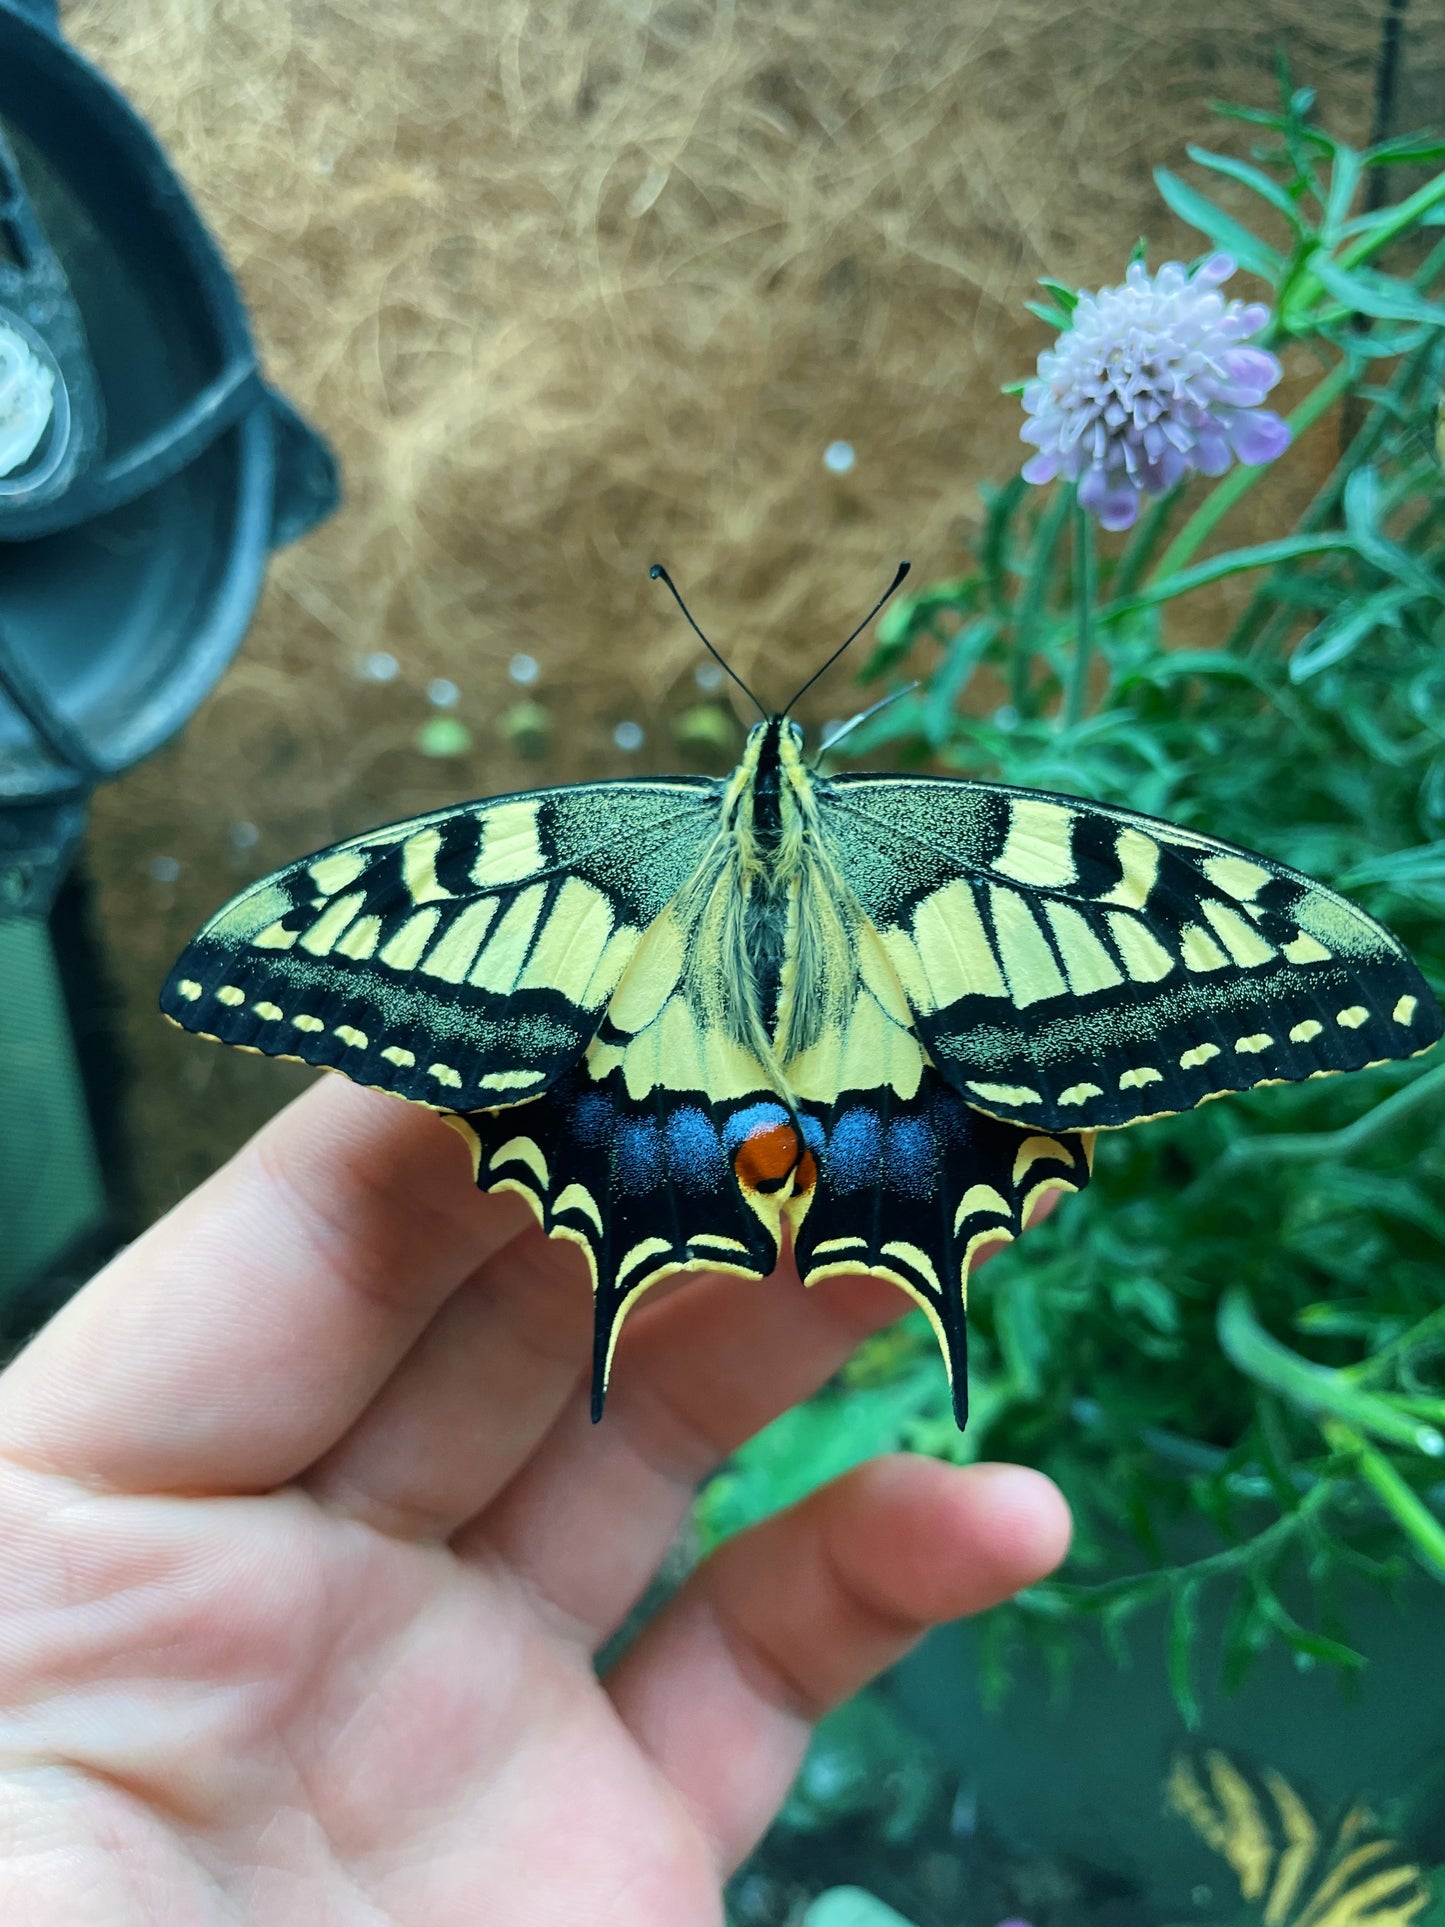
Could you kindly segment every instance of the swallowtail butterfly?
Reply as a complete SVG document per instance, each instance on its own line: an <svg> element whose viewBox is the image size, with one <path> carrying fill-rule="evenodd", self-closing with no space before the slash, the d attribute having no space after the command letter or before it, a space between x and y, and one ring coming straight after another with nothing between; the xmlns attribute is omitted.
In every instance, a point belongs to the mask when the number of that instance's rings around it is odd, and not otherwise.
<svg viewBox="0 0 1445 1927"><path fill-rule="evenodd" d="M1252 1767L1215 1748L1198 1754L1184 1753L1175 1758L1164 1787L1166 1807L1192 1827L1203 1843L1227 1861L1237 1881L1245 1912L1229 1909L1231 1922L1258 1923L1258 1927L1409 1927L1432 1904L1429 1883L1398 1842L1386 1834L1363 1803L1352 1804L1331 1824L1322 1823L1299 1792L1276 1769Z"/></svg>
<svg viewBox="0 0 1445 1927"><path fill-rule="evenodd" d="M983 1246L1015 1237L1041 1194L1085 1186L1095 1134L1268 1082L1300 1080L1421 1052L1441 1034L1441 1013L1401 945L1355 905L1274 861L1125 809L967 779L818 772L788 714L763 714L733 775L595 781L462 804L353 837L256 882L215 914L184 951L162 991L162 1011L182 1027L242 1048L299 1059L445 1113L468 1142L481 1189L520 1192L549 1234L581 1246L595 1287L593 1414L599 1417L618 1331L640 1293L679 1270L768 1276L787 1233L804 1282L865 1271L894 1281L926 1311L946 1357L959 1426L967 1413L965 1301L969 1271Z"/></svg>

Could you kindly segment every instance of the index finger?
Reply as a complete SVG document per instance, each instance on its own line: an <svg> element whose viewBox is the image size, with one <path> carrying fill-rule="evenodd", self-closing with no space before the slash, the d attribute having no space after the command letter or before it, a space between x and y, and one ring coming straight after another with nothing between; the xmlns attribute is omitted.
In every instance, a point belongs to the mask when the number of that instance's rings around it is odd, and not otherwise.
<svg viewBox="0 0 1445 1927"><path fill-rule="evenodd" d="M465 1149L435 1113L325 1076L245 1146L236 1157L92 1279L0 1376L0 1455L120 1490L232 1492L266 1490L297 1475L350 1427L448 1294L530 1222L525 1205L515 1197L483 1197L471 1185Z"/></svg>

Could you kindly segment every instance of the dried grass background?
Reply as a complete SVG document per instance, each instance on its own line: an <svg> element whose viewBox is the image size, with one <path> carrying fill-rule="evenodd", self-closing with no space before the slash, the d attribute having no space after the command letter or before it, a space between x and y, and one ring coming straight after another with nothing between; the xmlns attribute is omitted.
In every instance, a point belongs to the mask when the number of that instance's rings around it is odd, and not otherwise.
<svg viewBox="0 0 1445 1927"><path fill-rule="evenodd" d="M305 1073L178 1037L153 1014L157 983L193 926L245 878L366 823L518 783L677 763L667 719L694 697L695 646L645 568L663 557L744 674L779 699L864 610L902 553L929 579L956 567L983 478L1007 476L1020 459L1017 410L997 385L1030 369L1045 332L1020 306L1040 273L1087 285L1118 278L1135 237L1189 257L1200 243L1163 214L1149 175L1154 162L1183 166L1186 141L1228 142L1209 97L1269 101L1277 43L1347 137L1367 135L1379 13L1358 0L1205 0L1192 8L1099 0L390 0L78 0L65 25L154 123L240 274L270 373L335 442L349 493L335 521L280 558L243 655L181 741L98 797L88 855L103 938L124 995L133 1153L147 1216L188 1188L303 1082ZM559 736L548 762L523 765L496 730L514 652L534 654ZM1407 35L1405 125L1430 119L1440 75L1441 0L1416 0ZM414 747L431 677L456 681L473 751L439 762ZM388 686L360 679L358 662L381 649L402 665ZM622 716L647 728L642 755L624 758L610 736ZM838 478L820 460L834 438L854 444L857 467ZM841 673L813 714L851 708ZM150 876L157 856L180 863L173 883Z"/></svg>

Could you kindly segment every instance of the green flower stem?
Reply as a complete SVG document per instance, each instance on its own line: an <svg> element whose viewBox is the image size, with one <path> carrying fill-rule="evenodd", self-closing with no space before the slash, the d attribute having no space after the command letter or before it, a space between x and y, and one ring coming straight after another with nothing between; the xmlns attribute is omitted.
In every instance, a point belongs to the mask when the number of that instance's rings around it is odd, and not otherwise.
<svg viewBox="0 0 1445 1927"><path fill-rule="evenodd" d="M1377 253L1398 235L1416 222L1445 196L1445 171L1442 171L1397 205L1374 226L1350 242L1337 256L1339 266L1346 269L1353 268Z"/></svg>
<svg viewBox="0 0 1445 1927"><path fill-rule="evenodd" d="M1248 466L1237 464L1212 489L1184 525L1159 562L1151 578L1151 586L1182 569L1228 511L1252 488L1264 471L1264 465ZM1345 393L1355 374L1348 360L1339 362L1303 399L1286 418L1293 440L1297 440Z"/></svg>
<svg viewBox="0 0 1445 1927"><path fill-rule="evenodd" d="M1386 1398L1358 1387L1340 1373L1303 1358L1278 1341L1258 1322L1247 1293L1237 1285L1224 1292L1216 1322L1220 1345L1231 1362L1250 1379L1264 1385L1300 1411L1337 1418L1361 1431L1436 1458L1445 1455L1445 1435L1400 1410Z"/></svg>
<svg viewBox="0 0 1445 1927"><path fill-rule="evenodd" d="M1061 1610L1103 1611L1116 1601L1144 1605L1184 1582L1197 1584L1256 1566L1267 1569L1287 1543L1297 1535L1340 1494L1340 1484L1324 1476L1300 1497L1298 1505L1253 1537L1200 1560L1092 1584L1062 1581L1044 1582L1018 1594L1015 1604L1042 1617L1057 1616Z"/></svg>
<svg viewBox="0 0 1445 1927"><path fill-rule="evenodd" d="M1010 693L1012 704L1021 719L1029 714L1029 680L1037 639L1054 572L1054 558L1075 495L1071 486L1057 486L1039 521L1029 553L1024 586L1018 605L1013 656L1010 668Z"/></svg>
<svg viewBox="0 0 1445 1927"><path fill-rule="evenodd" d="M1352 442L1295 525L1300 534L1319 529L1336 509L1350 475L1373 456L1394 421L1393 406L1408 400L1435 345L1433 337L1429 335L1401 362L1381 399L1375 402ZM1294 613L1287 605L1280 607L1273 593L1279 579L1272 577L1255 590L1225 644L1226 651L1250 650L1267 648L1288 627ZM1259 635L1262 617L1266 619L1266 634Z"/></svg>
<svg viewBox="0 0 1445 1927"><path fill-rule="evenodd" d="M1277 1162L1305 1162L1334 1158L1347 1158L1368 1147L1374 1140L1421 1112L1430 1113L1445 1092L1445 1064L1439 1064L1376 1105L1346 1126L1330 1132L1259 1134L1234 1140L1202 1177L1205 1182L1236 1175L1241 1166L1255 1166L1262 1160Z"/></svg>
<svg viewBox="0 0 1445 1927"><path fill-rule="evenodd" d="M1368 231L1356 237L1333 258L1336 266L1347 271L1365 262L1430 211L1445 195L1445 172L1440 173L1388 212L1384 212ZM1324 286L1311 266L1312 261L1328 254L1328 247L1316 247L1298 260L1277 298L1277 314L1309 312ZM1334 321L1351 313L1347 307L1333 306L1314 318Z"/></svg>
<svg viewBox="0 0 1445 1927"><path fill-rule="evenodd" d="M1445 1349L1445 1307L1439 1307L1361 1362L1342 1368L1344 1374L1357 1384L1370 1384L1390 1376L1402 1360L1412 1360ZM1416 1403L1402 1400L1402 1406L1413 1410ZM1441 1417L1445 1420L1445 1401L1441 1401Z"/></svg>
<svg viewBox="0 0 1445 1927"><path fill-rule="evenodd" d="M1337 1418L1325 1418L1320 1426L1328 1443L1341 1456L1352 1460L1361 1479L1375 1492L1414 1547L1421 1563L1439 1580L1445 1581L1445 1527L1386 1456L1370 1445L1357 1432Z"/></svg>
<svg viewBox="0 0 1445 1927"><path fill-rule="evenodd" d="M1182 487L1178 485L1161 496L1153 498L1130 534L1109 585L1111 600L1126 600L1136 586L1145 568L1151 560L1181 498Z"/></svg>
<svg viewBox="0 0 1445 1927"><path fill-rule="evenodd" d="M1065 727L1073 729L1082 719L1086 706L1093 641L1093 609L1095 594L1096 561L1093 528L1090 516L1078 501L1075 491L1072 519L1075 621L1075 647L1064 712Z"/></svg>

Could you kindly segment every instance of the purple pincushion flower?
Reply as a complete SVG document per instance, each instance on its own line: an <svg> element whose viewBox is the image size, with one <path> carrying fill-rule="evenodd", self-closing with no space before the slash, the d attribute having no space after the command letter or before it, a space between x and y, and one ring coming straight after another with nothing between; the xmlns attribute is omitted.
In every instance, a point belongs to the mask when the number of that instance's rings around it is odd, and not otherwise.
<svg viewBox="0 0 1445 1927"><path fill-rule="evenodd" d="M1124 285L1080 295L1067 327L1037 361L1038 377L1024 388L1021 401L1028 416L1020 437L1039 448L1021 472L1030 483L1044 483L1061 474L1078 485L1080 502L1109 530L1126 529L1135 522L1140 494L1162 495L1191 469L1217 477L1236 459L1249 465L1274 461L1288 446L1291 433L1281 417L1259 406L1281 375L1275 355L1244 343L1266 325L1270 315L1265 305L1224 299L1217 289L1236 269L1230 256L1215 253L1190 275L1179 262L1165 263L1153 277L1138 263L1129 265Z"/></svg>

